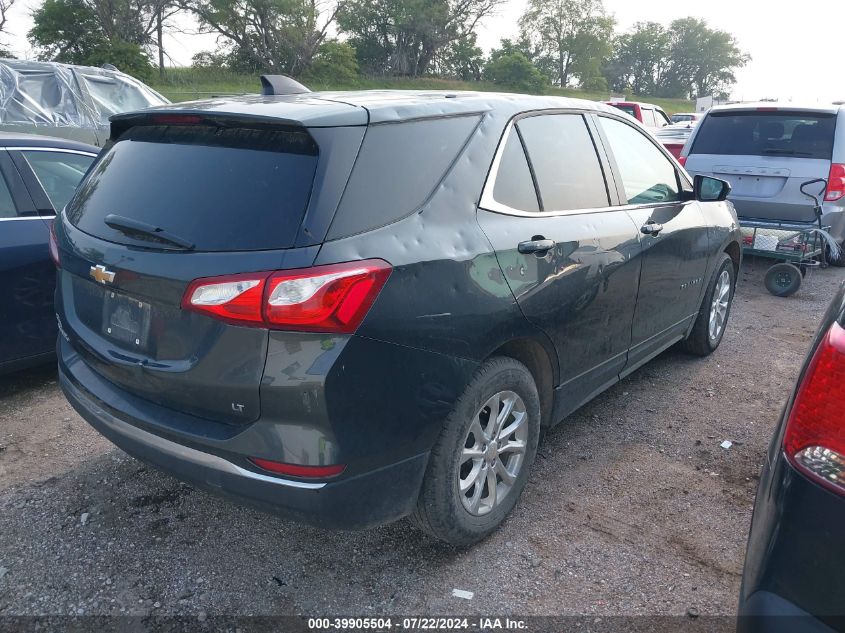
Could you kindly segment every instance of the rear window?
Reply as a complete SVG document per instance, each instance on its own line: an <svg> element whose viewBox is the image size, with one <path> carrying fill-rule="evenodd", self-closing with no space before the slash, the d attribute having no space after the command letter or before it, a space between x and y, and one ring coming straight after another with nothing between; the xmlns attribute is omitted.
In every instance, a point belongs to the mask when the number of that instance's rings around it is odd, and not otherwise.
<svg viewBox="0 0 845 633"><path fill-rule="evenodd" d="M137 244L146 238L135 233L131 236L105 225L106 216L114 214L158 228L193 244L197 251L267 250L292 247L307 206L317 163L317 145L305 131L294 129L261 129L206 126L143 126L130 129L98 160L68 206L67 215L70 222L86 233L117 243ZM149 247L162 246L153 237L141 244Z"/></svg>
<svg viewBox="0 0 845 633"><path fill-rule="evenodd" d="M610 104L614 107L622 111L635 118L636 118L636 108L632 105L626 105Z"/></svg>
<svg viewBox="0 0 845 633"><path fill-rule="evenodd" d="M779 156L831 160L836 119L834 114L790 112L752 112L726 112L712 113L704 119L690 152L692 154Z"/></svg>
<svg viewBox="0 0 845 633"><path fill-rule="evenodd" d="M371 125L366 132L361 149L339 207L333 220L327 239L336 239L381 227L408 216L422 206L443 178L479 122L479 116L461 116L421 120L399 123L382 123Z"/></svg>

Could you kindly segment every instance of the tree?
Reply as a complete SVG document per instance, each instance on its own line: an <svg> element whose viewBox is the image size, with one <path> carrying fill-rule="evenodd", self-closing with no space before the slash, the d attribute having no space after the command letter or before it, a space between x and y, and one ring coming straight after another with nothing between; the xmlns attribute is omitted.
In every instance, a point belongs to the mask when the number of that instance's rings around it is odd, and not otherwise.
<svg viewBox="0 0 845 633"><path fill-rule="evenodd" d="M634 94L656 94L670 59L670 35L662 25L652 22L638 22L629 32L619 36L614 43L615 52L605 68L605 75L611 88L617 91L631 90Z"/></svg>
<svg viewBox="0 0 845 633"><path fill-rule="evenodd" d="M529 0L526 10L520 20L521 38L529 41L543 59L538 65L553 70L551 77L554 83L565 88L573 76L581 81L600 75L604 60L611 54L611 44L615 20L605 12L602 0Z"/></svg>
<svg viewBox="0 0 845 633"><path fill-rule="evenodd" d="M16 0L0 0L0 34L8 34L7 23L8 13L10 9L15 5Z"/></svg>
<svg viewBox="0 0 845 633"><path fill-rule="evenodd" d="M195 15L199 22L201 32L217 34L229 42L235 55L261 70L297 76L308 70L320 46L326 39L336 16L336 8L327 6L322 0L179 0L182 7Z"/></svg>
<svg viewBox="0 0 845 633"><path fill-rule="evenodd" d="M338 24L341 30L349 35L349 41L357 50L359 64L364 72L382 75L419 76L428 73L436 57L449 46L474 33L479 22L506 0L342 0L338 14Z"/></svg>
<svg viewBox="0 0 845 633"><path fill-rule="evenodd" d="M109 62L126 72L148 77L150 64L147 55L153 48L159 48L159 60L162 67L164 54L157 36L159 19L164 22L176 12L168 0L46 0L33 14L34 27L28 32L28 37L38 50L40 58L71 63L98 65Z"/></svg>
<svg viewBox="0 0 845 633"><path fill-rule="evenodd" d="M709 28L705 21L690 17L673 21L670 25L669 63L659 85L661 95L692 98L708 95L725 90L735 82L735 71L749 62L751 57L740 50L734 37L726 32Z"/></svg>
<svg viewBox="0 0 845 633"><path fill-rule="evenodd" d="M477 46L477 33L471 32L466 36L452 42L444 48L440 55L435 59L435 71L440 76L467 81L480 81L482 77L482 72L484 65L484 54L481 48Z"/></svg>
<svg viewBox="0 0 845 633"><path fill-rule="evenodd" d="M489 81L521 92L532 93L542 92L547 83L543 75L523 53L515 51L502 53L492 58L484 68L484 77Z"/></svg>
<svg viewBox="0 0 845 633"><path fill-rule="evenodd" d="M347 43L336 41L329 41L322 44L318 50L307 74L309 80L325 84L348 84L355 81L358 76L358 66L355 49Z"/></svg>

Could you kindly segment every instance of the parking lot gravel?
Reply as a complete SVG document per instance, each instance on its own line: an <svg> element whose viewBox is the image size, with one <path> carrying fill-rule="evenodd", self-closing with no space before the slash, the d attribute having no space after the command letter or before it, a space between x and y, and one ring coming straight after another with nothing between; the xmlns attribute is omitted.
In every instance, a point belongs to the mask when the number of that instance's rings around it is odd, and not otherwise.
<svg viewBox="0 0 845 633"><path fill-rule="evenodd" d="M745 261L729 327L719 351L701 360L671 349L593 401L547 434L524 497L502 529L469 550L448 548L413 529L406 521L363 532L328 532L243 508L185 485L125 455L91 429L64 400L51 367L0 378L0 615L280 615L494 614L537 615L731 614L735 612L753 497L770 436L822 313L845 272L835 268L812 272L797 295L787 299L772 298L763 287L764 260ZM471 600L453 596L453 588L473 593Z"/></svg>

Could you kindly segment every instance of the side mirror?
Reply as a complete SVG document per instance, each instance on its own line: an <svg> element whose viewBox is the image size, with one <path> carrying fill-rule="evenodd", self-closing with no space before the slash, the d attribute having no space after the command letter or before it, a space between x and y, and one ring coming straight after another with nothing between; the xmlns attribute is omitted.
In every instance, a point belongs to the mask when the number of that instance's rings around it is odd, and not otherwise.
<svg viewBox="0 0 845 633"><path fill-rule="evenodd" d="M693 187L695 200L702 202L714 202L726 200L731 190L731 185L726 181L719 179L695 174Z"/></svg>

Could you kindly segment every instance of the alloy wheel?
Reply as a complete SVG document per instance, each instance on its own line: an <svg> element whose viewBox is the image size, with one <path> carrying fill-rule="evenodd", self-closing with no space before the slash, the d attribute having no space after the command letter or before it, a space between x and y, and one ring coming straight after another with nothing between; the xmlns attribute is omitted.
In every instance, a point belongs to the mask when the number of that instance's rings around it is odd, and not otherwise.
<svg viewBox="0 0 845 633"><path fill-rule="evenodd" d="M717 341L721 335L723 331L727 317L731 294L731 280L729 270L723 270L718 279L714 291L709 320L709 336L712 341Z"/></svg>
<svg viewBox="0 0 845 633"><path fill-rule="evenodd" d="M463 506L472 515L481 516L490 512L498 506L512 489L523 465L528 437L528 424L526 407L521 397L512 391L501 391L489 398L474 417L464 441L458 471L458 489Z"/></svg>

